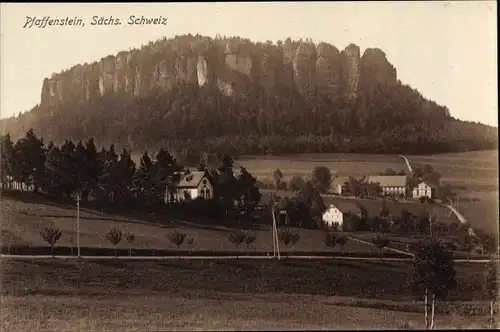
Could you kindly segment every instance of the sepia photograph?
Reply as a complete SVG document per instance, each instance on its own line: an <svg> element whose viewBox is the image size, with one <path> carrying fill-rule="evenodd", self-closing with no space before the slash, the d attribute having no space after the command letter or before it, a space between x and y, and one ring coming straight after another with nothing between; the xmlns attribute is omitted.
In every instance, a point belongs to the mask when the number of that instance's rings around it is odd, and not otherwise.
<svg viewBox="0 0 500 332"><path fill-rule="evenodd" d="M497 1L192 2L178 3L1 3L0 16L0 331L70 331L361 330L500 329L499 232Z"/></svg>

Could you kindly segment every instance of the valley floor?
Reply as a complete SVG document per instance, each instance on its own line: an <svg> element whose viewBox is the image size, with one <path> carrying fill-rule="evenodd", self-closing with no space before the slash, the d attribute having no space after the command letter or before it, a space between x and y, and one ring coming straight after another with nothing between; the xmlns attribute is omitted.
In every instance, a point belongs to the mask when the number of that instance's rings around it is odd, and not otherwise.
<svg viewBox="0 0 500 332"><path fill-rule="evenodd" d="M409 327L424 328L423 302L412 295L408 287L408 265L404 263L386 262L309 262L289 260L271 262L245 261L169 261L159 262L147 261L135 262L123 260L94 261L88 260L79 263L54 259L26 261L2 259L0 272L2 276L0 319L2 331L79 331L86 330L109 331L147 331L244 329L249 330L277 329L376 329ZM458 288L450 297L450 302L436 304L436 328L488 328L488 303L483 300L477 281L484 270L477 265L461 264L458 268Z"/></svg>
<svg viewBox="0 0 500 332"><path fill-rule="evenodd" d="M0 319L3 331L130 331L214 330L286 330L309 329L323 330L342 329L390 329L407 327L416 328L424 328L424 314L381 309L362 308L343 305L341 298L307 295L289 295L275 294L261 295L219 294L215 293L211 297L192 295L145 295L106 297L84 296L73 297L67 296L49 296L35 295L2 297ZM435 328L487 328L487 317L468 317L452 315L437 315Z"/></svg>

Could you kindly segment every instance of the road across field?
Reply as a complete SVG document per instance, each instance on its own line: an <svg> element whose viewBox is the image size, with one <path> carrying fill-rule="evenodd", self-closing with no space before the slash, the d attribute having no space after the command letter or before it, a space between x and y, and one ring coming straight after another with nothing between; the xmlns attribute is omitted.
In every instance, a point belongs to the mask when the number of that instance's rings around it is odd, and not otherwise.
<svg viewBox="0 0 500 332"><path fill-rule="evenodd" d="M412 168L409 162L408 158L402 155L399 155L399 157L401 157L405 162L408 169L410 173L412 172Z"/></svg>
<svg viewBox="0 0 500 332"><path fill-rule="evenodd" d="M79 258L86 260L110 260L114 259L135 260L207 260L224 260L245 259L264 260L279 259L273 256L251 255L243 255L241 256L116 256L82 256ZM320 256L303 256L290 255L286 256L282 255L280 259L292 259L315 260L346 260L369 261L379 261L382 259L378 257L342 257ZM54 258L58 259L67 260L78 259L77 256L64 255L60 256L42 255L5 255L0 255L0 259L21 259L19 260L50 259ZM487 263L491 261L488 259L455 259L454 262L459 263ZM411 262L414 258L383 258L383 261L398 261L402 262L406 261Z"/></svg>

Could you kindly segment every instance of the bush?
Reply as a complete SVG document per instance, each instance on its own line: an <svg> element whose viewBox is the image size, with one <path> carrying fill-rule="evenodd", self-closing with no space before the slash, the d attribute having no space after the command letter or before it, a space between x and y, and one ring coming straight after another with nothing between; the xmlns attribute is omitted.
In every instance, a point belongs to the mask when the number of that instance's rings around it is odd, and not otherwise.
<svg viewBox="0 0 500 332"><path fill-rule="evenodd" d="M122 231L116 228L111 228L107 233L105 237L110 243L114 245L115 249L114 247L115 258L117 258L117 246L120 241L121 241L123 233L122 232Z"/></svg>
<svg viewBox="0 0 500 332"><path fill-rule="evenodd" d="M178 230L174 230L174 232L167 234L167 237L170 242L177 246L177 250L179 250L181 245L183 244L186 238L186 233L179 232Z"/></svg>
<svg viewBox="0 0 500 332"><path fill-rule="evenodd" d="M51 249L52 256L54 257L54 247L56 243L60 238L62 234L60 230L58 228L54 227L46 227L40 234L44 241L45 241L50 245Z"/></svg>

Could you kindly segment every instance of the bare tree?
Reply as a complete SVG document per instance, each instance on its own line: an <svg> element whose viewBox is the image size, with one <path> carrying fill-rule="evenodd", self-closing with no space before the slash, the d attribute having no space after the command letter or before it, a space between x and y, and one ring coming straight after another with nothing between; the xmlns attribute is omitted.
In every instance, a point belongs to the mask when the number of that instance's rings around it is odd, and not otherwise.
<svg viewBox="0 0 500 332"><path fill-rule="evenodd" d="M283 244L285 247L285 252L287 252L288 245L290 244L294 245L295 244L299 241L300 237L300 235L295 231L291 230L287 228L279 232L279 239Z"/></svg>
<svg viewBox="0 0 500 332"><path fill-rule="evenodd" d="M50 245L52 257L55 258L54 253L54 247L56 243L60 238L62 234L60 230L57 228L52 226L50 227L46 227L40 234L43 240L47 242Z"/></svg>
<svg viewBox="0 0 500 332"><path fill-rule="evenodd" d="M131 244L135 239L135 234L130 232L126 233L125 232L124 236L128 243ZM131 246L129 246L129 257L131 257L131 251L132 253L131 249L132 250Z"/></svg>
<svg viewBox="0 0 500 332"><path fill-rule="evenodd" d="M248 250L250 246L256 239L256 235L250 231L246 231L248 232L245 232L245 237L244 242L246 245Z"/></svg>
<svg viewBox="0 0 500 332"><path fill-rule="evenodd" d="M167 234L167 238L168 238L170 242L177 246L177 249L179 253L180 247L184 242L186 238L186 233L181 232L177 230L174 230L174 232ZM179 254L179 258L180 260L180 256Z"/></svg>
<svg viewBox="0 0 500 332"><path fill-rule="evenodd" d="M114 253L116 259L117 257L117 246L120 242L122 239L123 234L122 231L116 228L111 228L107 233L105 237L107 241L114 245Z"/></svg>
<svg viewBox="0 0 500 332"><path fill-rule="evenodd" d="M246 237L246 233L242 231L233 231L229 233L228 234L228 240L236 246L236 248L239 248L240 245L245 242Z"/></svg>

